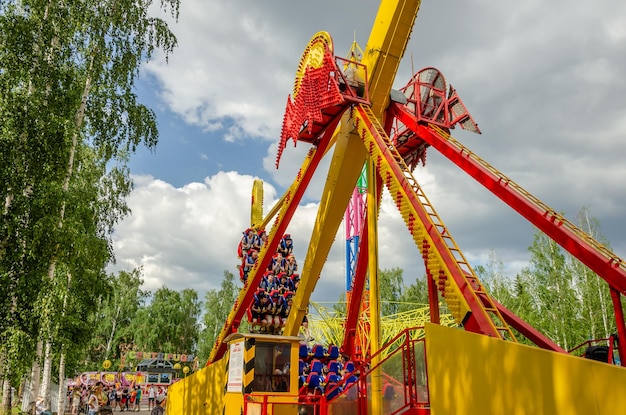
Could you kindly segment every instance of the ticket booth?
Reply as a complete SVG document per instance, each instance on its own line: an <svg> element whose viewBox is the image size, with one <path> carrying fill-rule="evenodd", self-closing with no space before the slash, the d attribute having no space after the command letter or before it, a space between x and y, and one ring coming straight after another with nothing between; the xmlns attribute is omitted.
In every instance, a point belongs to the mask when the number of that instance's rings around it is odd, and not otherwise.
<svg viewBox="0 0 626 415"><path fill-rule="evenodd" d="M296 415L298 411L298 348L302 339L298 337L245 333L233 333L224 340L228 346L228 362L226 374L226 388L224 397L225 415Z"/></svg>

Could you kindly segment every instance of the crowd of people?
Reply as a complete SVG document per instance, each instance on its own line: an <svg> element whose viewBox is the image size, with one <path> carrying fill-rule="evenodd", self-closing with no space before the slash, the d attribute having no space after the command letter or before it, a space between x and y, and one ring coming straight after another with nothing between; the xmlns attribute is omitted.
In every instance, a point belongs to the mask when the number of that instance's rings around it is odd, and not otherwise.
<svg viewBox="0 0 626 415"><path fill-rule="evenodd" d="M267 234L265 230L259 230L258 232L253 228L249 228L243 232L243 236L238 247L238 256L242 262L240 268L240 278L242 282L246 281L250 272L258 259L258 255L260 251L265 245L267 241ZM271 274L276 276L281 272L285 272L290 278L297 272L297 264L293 252L293 240L289 234L285 234L281 239L275 253L272 257L271 262L265 275Z"/></svg>
<svg viewBox="0 0 626 415"><path fill-rule="evenodd" d="M357 382L360 376L360 371L356 369L355 363L339 353L339 348L335 345L329 345L327 348L320 344L316 344L310 347L305 343L301 343L299 355L299 395L325 395L328 400L332 399L342 392L346 388L351 389L349 394L356 393L357 389L349 386Z"/></svg>
<svg viewBox="0 0 626 415"><path fill-rule="evenodd" d="M121 412L126 411L131 411L138 412L143 409L147 409L151 411L156 408L163 407L163 403L167 394L167 388L162 386L150 385L143 386L139 385L106 385L99 381L95 385L91 386L85 385L78 385L68 390L68 402L70 406L72 415L77 415L83 413L90 415L111 413L116 410Z"/></svg>
<svg viewBox="0 0 626 415"><path fill-rule="evenodd" d="M263 271L263 276L255 292L253 300L248 309L248 319L252 332L267 334L281 334L287 318L293 305L293 300L300 283L300 276L297 272L298 265L293 252L294 244L290 234L284 234L281 239L275 252L272 256L267 269ZM256 264L260 250L266 245L267 237L265 230L256 231L252 228L248 228L244 233L238 248L238 254L241 261L240 270L240 278L242 282L246 282L250 272ZM305 315L302 324L305 337L308 341L312 341L308 326L308 319Z"/></svg>

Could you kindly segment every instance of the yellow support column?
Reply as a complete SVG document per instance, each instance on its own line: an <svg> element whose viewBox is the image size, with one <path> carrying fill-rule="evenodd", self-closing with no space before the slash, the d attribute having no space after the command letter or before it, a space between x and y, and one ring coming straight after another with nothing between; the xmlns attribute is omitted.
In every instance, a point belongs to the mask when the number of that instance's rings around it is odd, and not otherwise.
<svg viewBox="0 0 626 415"><path fill-rule="evenodd" d="M251 226L257 230L261 229L261 225L263 222L263 182L259 179L255 179L253 183L252 195L251 200Z"/></svg>
<svg viewBox="0 0 626 415"><path fill-rule="evenodd" d="M370 289L369 291L370 299L370 355L375 354L380 348L380 304L379 289L378 266L378 242L377 221L378 211L377 200L378 202L377 173L372 158L368 158L367 173L368 186L367 201L368 233L368 269ZM380 359L376 357L371 360L372 367L376 368L371 373L371 414L375 415L382 414L382 393L381 371L377 366Z"/></svg>
<svg viewBox="0 0 626 415"><path fill-rule="evenodd" d="M422 0L382 0L371 30L361 63L367 66L370 99L372 103L372 112L380 119L389 102L389 95L401 60L404 53Z"/></svg>
<svg viewBox="0 0 626 415"><path fill-rule="evenodd" d="M366 159L366 150L360 137L354 131L354 126L347 112L342 120L341 131L338 135L321 200L301 275L301 281L295 296L293 308L287 320L284 331L284 335L297 336L303 318L307 311L309 300L318 280L342 220L351 195Z"/></svg>

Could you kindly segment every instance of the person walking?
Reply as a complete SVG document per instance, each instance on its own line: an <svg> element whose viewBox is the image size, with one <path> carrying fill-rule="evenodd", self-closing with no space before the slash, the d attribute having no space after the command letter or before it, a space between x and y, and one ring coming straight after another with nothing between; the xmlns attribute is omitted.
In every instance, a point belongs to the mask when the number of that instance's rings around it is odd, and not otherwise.
<svg viewBox="0 0 626 415"><path fill-rule="evenodd" d="M108 403L112 412L115 408L116 404L116 399L117 395L116 390L114 385L112 385L108 393Z"/></svg>
<svg viewBox="0 0 626 415"><path fill-rule="evenodd" d="M74 415L78 415L80 403L81 403L81 397L82 399L81 393L78 387L74 387L71 394L71 414Z"/></svg>
<svg viewBox="0 0 626 415"><path fill-rule="evenodd" d="M128 409L129 411L133 411L135 410L136 392L136 387L132 386L131 386L130 390L129 399L129 405Z"/></svg>
<svg viewBox="0 0 626 415"><path fill-rule="evenodd" d="M153 409L155 406L156 390L154 386L155 385L150 385L148 391L149 410Z"/></svg>
<svg viewBox="0 0 626 415"><path fill-rule="evenodd" d="M135 407L135 411L137 411L137 412L141 410L141 399L143 392L140 386L138 385L136 385L136 390Z"/></svg>
<svg viewBox="0 0 626 415"><path fill-rule="evenodd" d="M116 405L118 407L121 412L122 410L121 400L122 398L122 390L121 385L117 385L116 389L115 404L114 403L113 408L114 410Z"/></svg>
<svg viewBox="0 0 626 415"><path fill-rule="evenodd" d="M94 388L88 399L88 415L96 415L99 410L99 405L96 388Z"/></svg>
<svg viewBox="0 0 626 415"><path fill-rule="evenodd" d="M127 412L129 409L130 398L130 394L128 388L129 387L124 387L122 394L122 411L126 410Z"/></svg>

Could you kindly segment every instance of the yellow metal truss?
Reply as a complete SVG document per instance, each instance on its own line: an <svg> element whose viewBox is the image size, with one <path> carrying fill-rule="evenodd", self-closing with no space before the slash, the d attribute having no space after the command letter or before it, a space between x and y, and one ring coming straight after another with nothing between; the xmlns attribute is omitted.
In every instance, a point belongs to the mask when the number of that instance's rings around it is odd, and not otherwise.
<svg viewBox="0 0 626 415"><path fill-rule="evenodd" d="M311 302L311 313L308 317L310 332L316 343L327 345L333 344L341 345L343 341L345 318L345 305L337 307L334 303ZM381 317L380 321L381 331L380 335L381 343L386 345L399 333L406 328L423 327L430 319L429 304L415 304L411 303L408 311ZM457 326L451 314L441 314L441 325L452 327ZM364 310L361 314L358 325L361 330L369 323L368 310ZM416 339L424 336L424 330L416 330L411 333ZM363 338L364 344L359 345L362 351L369 349L368 338ZM394 347L386 347L382 352L381 360L386 357L385 351L393 351Z"/></svg>

